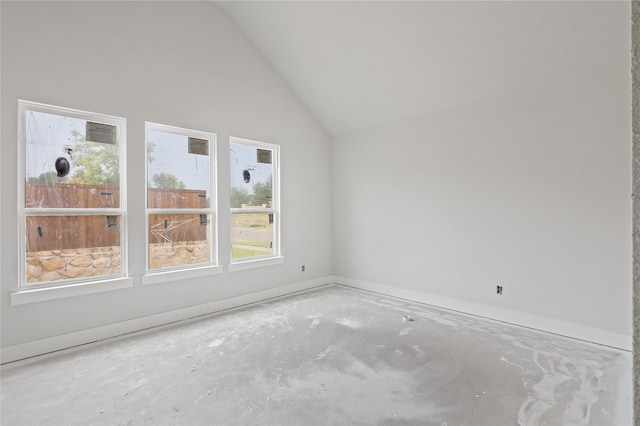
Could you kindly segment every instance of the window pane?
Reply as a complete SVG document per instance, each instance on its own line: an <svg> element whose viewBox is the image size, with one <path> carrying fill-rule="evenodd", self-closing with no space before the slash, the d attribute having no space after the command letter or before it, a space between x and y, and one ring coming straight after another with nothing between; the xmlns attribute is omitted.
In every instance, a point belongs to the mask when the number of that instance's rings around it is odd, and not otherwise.
<svg viewBox="0 0 640 426"><path fill-rule="evenodd" d="M274 238L273 213L234 213L232 216L232 259L270 255L274 255L273 244Z"/></svg>
<svg viewBox="0 0 640 426"><path fill-rule="evenodd" d="M26 283L30 284L68 279L122 274L120 243L120 216L93 215L89 216L26 216Z"/></svg>
<svg viewBox="0 0 640 426"><path fill-rule="evenodd" d="M26 144L26 165L25 208L119 208L120 193L119 188L120 163L119 156L118 126L94 122L66 116L27 110L25 118Z"/></svg>
<svg viewBox="0 0 640 426"><path fill-rule="evenodd" d="M231 208L251 208L252 206L265 207L273 207L273 202L272 196L273 192L273 166L272 161L273 155L273 151L269 149L265 149L231 142Z"/></svg>
<svg viewBox="0 0 640 426"><path fill-rule="evenodd" d="M156 269L186 265L191 265L211 262L211 245L209 229L211 221L211 215L205 214L155 214L149 216L149 269Z"/></svg>
<svg viewBox="0 0 640 426"><path fill-rule="evenodd" d="M210 206L211 183L210 164L210 144L208 140L190 137L173 133L148 129L147 134L148 208L206 208Z"/></svg>

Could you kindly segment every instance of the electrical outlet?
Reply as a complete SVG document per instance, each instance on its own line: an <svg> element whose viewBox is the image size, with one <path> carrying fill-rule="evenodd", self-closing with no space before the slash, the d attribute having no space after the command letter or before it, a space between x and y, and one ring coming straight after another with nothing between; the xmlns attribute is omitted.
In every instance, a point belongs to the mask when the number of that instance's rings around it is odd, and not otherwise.
<svg viewBox="0 0 640 426"><path fill-rule="evenodd" d="M497 286L497 291L495 292L499 295L502 295L503 293L503 287L501 286Z"/></svg>
<svg viewBox="0 0 640 426"><path fill-rule="evenodd" d="M305 265L302 265L301 267L301 271L304 272L305 272L305 268L306 269Z"/></svg>

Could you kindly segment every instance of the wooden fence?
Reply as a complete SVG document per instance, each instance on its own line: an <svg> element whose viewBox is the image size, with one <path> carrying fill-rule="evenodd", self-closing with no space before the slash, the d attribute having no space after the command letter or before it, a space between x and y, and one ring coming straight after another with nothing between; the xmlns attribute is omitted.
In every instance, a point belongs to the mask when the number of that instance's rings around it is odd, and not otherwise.
<svg viewBox="0 0 640 426"><path fill-rule="evenodd" d="M26 222L27 252L115 246L120 245L120 216L91 215L89 216L28 216ZM120 196L119 188L114 186L101 186L74 184L27 182L25 190L27 208L118 208ZM177 241L197 241L206 239L207 218L197 214L185 215L150 215L149 243L157 243ZM164 189L149 189L148 198L149 208L204 208L207 202L205 190Z"/></svg>

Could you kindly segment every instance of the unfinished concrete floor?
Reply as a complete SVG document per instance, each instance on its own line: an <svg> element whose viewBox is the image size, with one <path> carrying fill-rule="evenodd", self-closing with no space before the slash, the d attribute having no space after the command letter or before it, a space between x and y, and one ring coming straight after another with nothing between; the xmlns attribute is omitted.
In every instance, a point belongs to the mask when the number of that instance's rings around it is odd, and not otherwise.
<svg viewBox="0 0 640 426"><path fill-rule="evenodd" d="M631 425L631 354L582 342L411 303L337 287L329 287L126 338L91 345L79 350L55 354L30 362L2 369L1 416L2 425L134 424L222 425L229 424L314 425L402 424L441 425Z"/></svg>

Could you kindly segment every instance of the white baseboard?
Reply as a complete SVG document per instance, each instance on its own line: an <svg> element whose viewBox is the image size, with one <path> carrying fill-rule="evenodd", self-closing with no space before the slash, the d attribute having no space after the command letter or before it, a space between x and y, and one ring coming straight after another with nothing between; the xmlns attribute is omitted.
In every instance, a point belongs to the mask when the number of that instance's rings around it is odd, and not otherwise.
<svg viewBox="0 0 640 426"><path fill-rule="evenodd" d="M329 276L239 296L130 320L1 348L0 353L0 362L4 364L90 343L108 339L210 314L296 293L310 290L335 283L344 286L376 293L495 320L616 348L628 351L632 351L632 337L574 323L464 301L396 287L337 276Z"/></svg>
<svg viewBox="0 0 640 426"><path fill-rule="evenodd" d="M0 348L0 359L3 364L107 339L124 335L201 316L235 308L266 300L285 296L298 292L310 290L323 286L332 284L332 277L321 278L273 288L266 290L175 310L107 325L5 347Z"/></svg>
<svg viewBox="0 0 640 426"><path fill-rule="evenodd" d="M338 276L333 276L333 283L348 287L373 292L392 297L420 303L512 324L611 347L627 351L632 351L632 336L619 334L596 328L582 325L557 319L519 312L497 307L469 302L465 301L397 287Z"/></svg>

